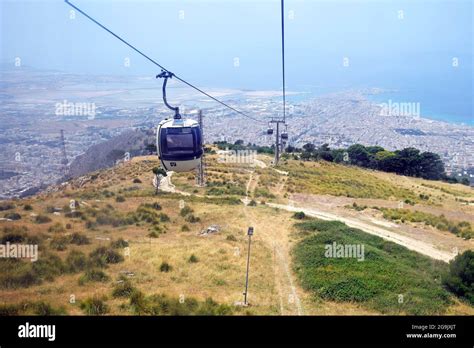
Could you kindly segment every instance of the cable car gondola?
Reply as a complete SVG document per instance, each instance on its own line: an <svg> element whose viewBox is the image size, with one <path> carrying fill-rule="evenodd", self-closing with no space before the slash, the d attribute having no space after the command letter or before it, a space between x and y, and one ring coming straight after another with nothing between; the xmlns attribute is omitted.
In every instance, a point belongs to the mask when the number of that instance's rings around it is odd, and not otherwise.
<svg viewBox="0 0 474 348"><path fill-rule="evenodd" d="M165 119L158 124L156 135L157 154L164 169L168 171L185 172L194 170L199 164L203 155L202 140L202 133L198 122L191 119L183 119L179 113L179 108L170 106L167 102L166 97L166 89L167 79L173 77L172 73L168 71L162 71L156 78L164 78L163 87L163 99L166 106L175 112L173 119Z"/></svg>

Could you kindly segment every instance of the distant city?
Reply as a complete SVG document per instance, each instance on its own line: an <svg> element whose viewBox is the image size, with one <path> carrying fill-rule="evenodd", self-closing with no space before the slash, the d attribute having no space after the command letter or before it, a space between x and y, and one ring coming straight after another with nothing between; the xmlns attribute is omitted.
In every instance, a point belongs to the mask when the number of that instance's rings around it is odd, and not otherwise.
<svg viewBox="0 0 474 348"><path fill-rule="evenodd" d="M154 127L159 120L171 116L162 104L161 95L161 83L152 78L74 75L21 68L17 70L1 72L0 107L1 134L0 145L0 198L4 199L27 195L57 182L64 177L68 167L75 159L93 145L106 141L130 129ZM474 127L466 125L431 120L419 114L419 105L406 105L389 100L382 104L371 101L370 96L385 91L376 87L369 89L345 91L310 98L296 91L288 93L299 98L290 98L287 107L287 117L289 144L300 147L309 142L318 145L327 144L332 148L344 148L356 143L367 145L378 145L390 150L412 147L437 153L441 156L448 174L474 176ZM194 91L171 84L168 98L171 104L180 105L182 114L195 118L197 109L203 110L204 120L204 135L206 143L224 140L231 142L241 139L246 143L271 145L274 137L266 135L267 122L282 115L281 91L254 91L210 88L206 90L261 121L257 122L227 110L220 105L204 99Z"/></svg>

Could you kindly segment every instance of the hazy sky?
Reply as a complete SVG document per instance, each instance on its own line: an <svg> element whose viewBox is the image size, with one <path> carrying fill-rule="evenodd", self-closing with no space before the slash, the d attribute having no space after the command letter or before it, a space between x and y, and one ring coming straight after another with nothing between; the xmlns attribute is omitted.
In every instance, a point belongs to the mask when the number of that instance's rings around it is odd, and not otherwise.
<svg viewBox="0 0 474 348"><path fill-rule="evenodd" d="M304 1L286 0L286 47L288 87L296 89L309 85L337 86L342 85L379 85L382 77L390 84L442 76L456 80L460 87L472 89L472 28L473 6L471 0L417 1ZM170 70L199 85L221 87L278 88L281 83L280 30L280 0L256 1L179 1L107 1L73 0L72 2L154 58ZM155 75L159 70L77 12L72 20L70 9L62 0L21 1L1 0L1 62L13 65L15 57L20 57L23 65L38 68L59 70L78 73ZM458 75L453 77L451 63L454 56L459 60ZM349 58L349 67L342 66L344 57ZM130 67L123 66L126 58L130 58ZM234 67L237 58L240 66Z"/></svg>

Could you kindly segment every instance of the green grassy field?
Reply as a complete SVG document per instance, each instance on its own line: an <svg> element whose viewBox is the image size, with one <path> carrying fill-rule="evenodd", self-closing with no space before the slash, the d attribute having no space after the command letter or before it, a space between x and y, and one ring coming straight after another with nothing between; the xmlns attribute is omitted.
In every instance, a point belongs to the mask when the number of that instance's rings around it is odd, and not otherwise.
<svg viewBox="0 0 474 348"><path fill-rule="evenodd" d="M452 295L441 286L441 277L447 270L447 265L427 258L398 245L349 227L340 222L312 220L296 224L297 228L304 237L293 249L294 268L303 287L313 293L315 298L344 302L356 302L365 307L389 314L431 315L444 313L450 304ZM325 257L325 245L334 243L342 244L355 244L364 245L365 257L363 261L359 261L355 258L333 258Z"/></svg>
<svg viewBox="0 0 474 348"><path fill-rule="evenodd" d="M370 171L351 166L344 166L326 162L305 162L289 161L281 166L281 170L289 172L288 190L290 193L297 192L315 194L324 194L357 198L372 198L389 199L408 200L412 202L416 202L420 199L411 191L397 186L372 174Z"/></svg>

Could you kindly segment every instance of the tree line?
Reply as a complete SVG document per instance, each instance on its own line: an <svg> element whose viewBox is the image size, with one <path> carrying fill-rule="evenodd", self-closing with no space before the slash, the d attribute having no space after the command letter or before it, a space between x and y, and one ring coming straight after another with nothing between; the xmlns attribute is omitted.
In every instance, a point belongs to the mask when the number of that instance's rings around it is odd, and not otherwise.
<svg viewBox="0 0 474 348"><path fill-rule="evenodd" d="M451 177L446 174L443 162L438 154L431 152L422 152L418 149L411 147L405 148L401 150L391 151L385 149L379 146L366 146L359 144L355 144L345 149L331 149L328 144L324 144L318 147L311 143L307 143L301 149L290 146L286 149L288 153L294 153L295 157L304 160L323 160L331 162L355 165L361 167L404 175L432 180L441 180L456 184L458 181L455 177ZM461 183L469 185L468 178L463 178ZM300 156L295 156L297 152Z"/></svg>

